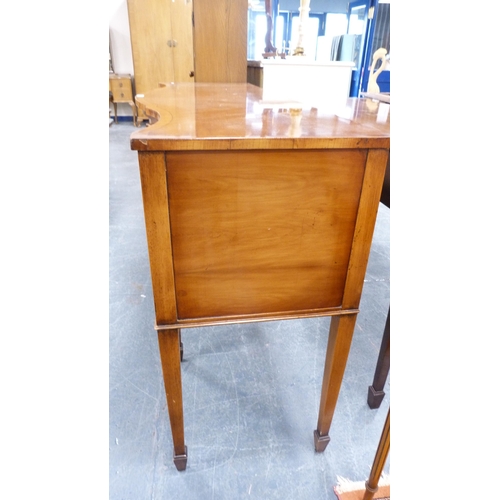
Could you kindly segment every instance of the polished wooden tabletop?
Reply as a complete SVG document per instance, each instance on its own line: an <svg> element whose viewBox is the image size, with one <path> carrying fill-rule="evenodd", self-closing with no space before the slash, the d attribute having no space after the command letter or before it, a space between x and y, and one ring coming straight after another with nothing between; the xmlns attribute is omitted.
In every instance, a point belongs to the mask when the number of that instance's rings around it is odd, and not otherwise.
<svg viewBox="0 0 500 500"><path fill-rule="evenodd" d="M262 88L247 84L184 83L180 84L168 84L145 94L136 96L136 104L157 121L150 126L134 133L131 137L131 149L142 151L218 150L267 149L327 149L350 148L390 148L390 120L389 105L368 99L349 98L333 103L327 103L317 108L308 107L297 101L262 101Z"/></svg>

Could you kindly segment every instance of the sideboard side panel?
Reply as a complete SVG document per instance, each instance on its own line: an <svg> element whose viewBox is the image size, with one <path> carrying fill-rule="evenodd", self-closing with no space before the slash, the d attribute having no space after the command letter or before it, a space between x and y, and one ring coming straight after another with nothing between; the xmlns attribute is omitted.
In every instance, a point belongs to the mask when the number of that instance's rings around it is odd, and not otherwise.
<svg viewBox="0 0 500 500"><path fill-rule="evenodd" d="M188 319L334 308L341 306L364 173L366 150L318 151L254 151L167 153L167 170L177 304L179 319Z"/></svg>

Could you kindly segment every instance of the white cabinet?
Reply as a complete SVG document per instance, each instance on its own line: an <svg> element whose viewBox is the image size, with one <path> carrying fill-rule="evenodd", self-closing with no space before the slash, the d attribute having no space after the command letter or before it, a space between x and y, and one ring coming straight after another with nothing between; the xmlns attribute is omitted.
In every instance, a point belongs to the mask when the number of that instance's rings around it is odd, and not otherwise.
<svg viewBox="0 0 500 500"><path fill-rule="evenodd" d="M299 101L305 106L310 106L314 107L344 104L349 95L352 71L355 64L351 62L329 61L309 61L297 56L289 59L266 59L261 61L263 72L263 101Z"/></svg>

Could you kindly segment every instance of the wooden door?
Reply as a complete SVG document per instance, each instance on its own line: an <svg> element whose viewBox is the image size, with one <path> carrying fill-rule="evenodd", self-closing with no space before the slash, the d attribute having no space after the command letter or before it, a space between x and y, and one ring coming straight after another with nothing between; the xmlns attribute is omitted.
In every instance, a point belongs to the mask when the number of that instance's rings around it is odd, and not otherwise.
<svg viewBox="0 0 500 500"><path fill-rule="evenodd" d="M196 82L224 83L246 83L247 79L247 22L248 0L193 0L194 20L193 38L194 42L195 76Z"/></svg>
<svg viewBox="0 0 500 500"><path fill-rule="evenodd" d="M170 0L128 0L128 8L131 40L134 69L134 74L136 93L143 94L158 87L158 83L170 81L173 77L173 52L167 43L171 38L170 15Z"/></svg>
<svg viewBox="0 0 500 500"><path fill-rule="evenodd" d="M185 1L170 2L171 17L170 15L172 39L174 41L172 50L173 56L173 65L174 79L170 81L181 82L190 82L194 81L194 66L193 33L193 5L191 0L183 0Z"/></svg>
<svg viewBox="0 0 500 500"><path fill-rule="evenodd" d="M193 81L189 74L194 70L193 53L192 18L192 1L171 2L173 0L128 0L128 7L136 92L142 94L158 87L160 83Z"/></svg>

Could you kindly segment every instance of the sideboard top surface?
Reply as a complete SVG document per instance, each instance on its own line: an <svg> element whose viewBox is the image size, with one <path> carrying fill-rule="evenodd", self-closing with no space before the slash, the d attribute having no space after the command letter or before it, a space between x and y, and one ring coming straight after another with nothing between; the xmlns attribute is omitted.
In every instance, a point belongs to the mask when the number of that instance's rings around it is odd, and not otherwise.
<svg viewBox="0 0 500 500"><path fill-rule="evenodd" d="M254 149L329 149L352 148L377 148L388 149L390 145L390 120L389 105L368 99L349 98L334 102L328 102L316 108L310 107L298 101L263 101L261 88L249 84L173 83L164 85L143 95L136 95L136 103L147 115L156 119L155 123L132 134L131 139L131 149L141 151L243 150Z"/></svg>

